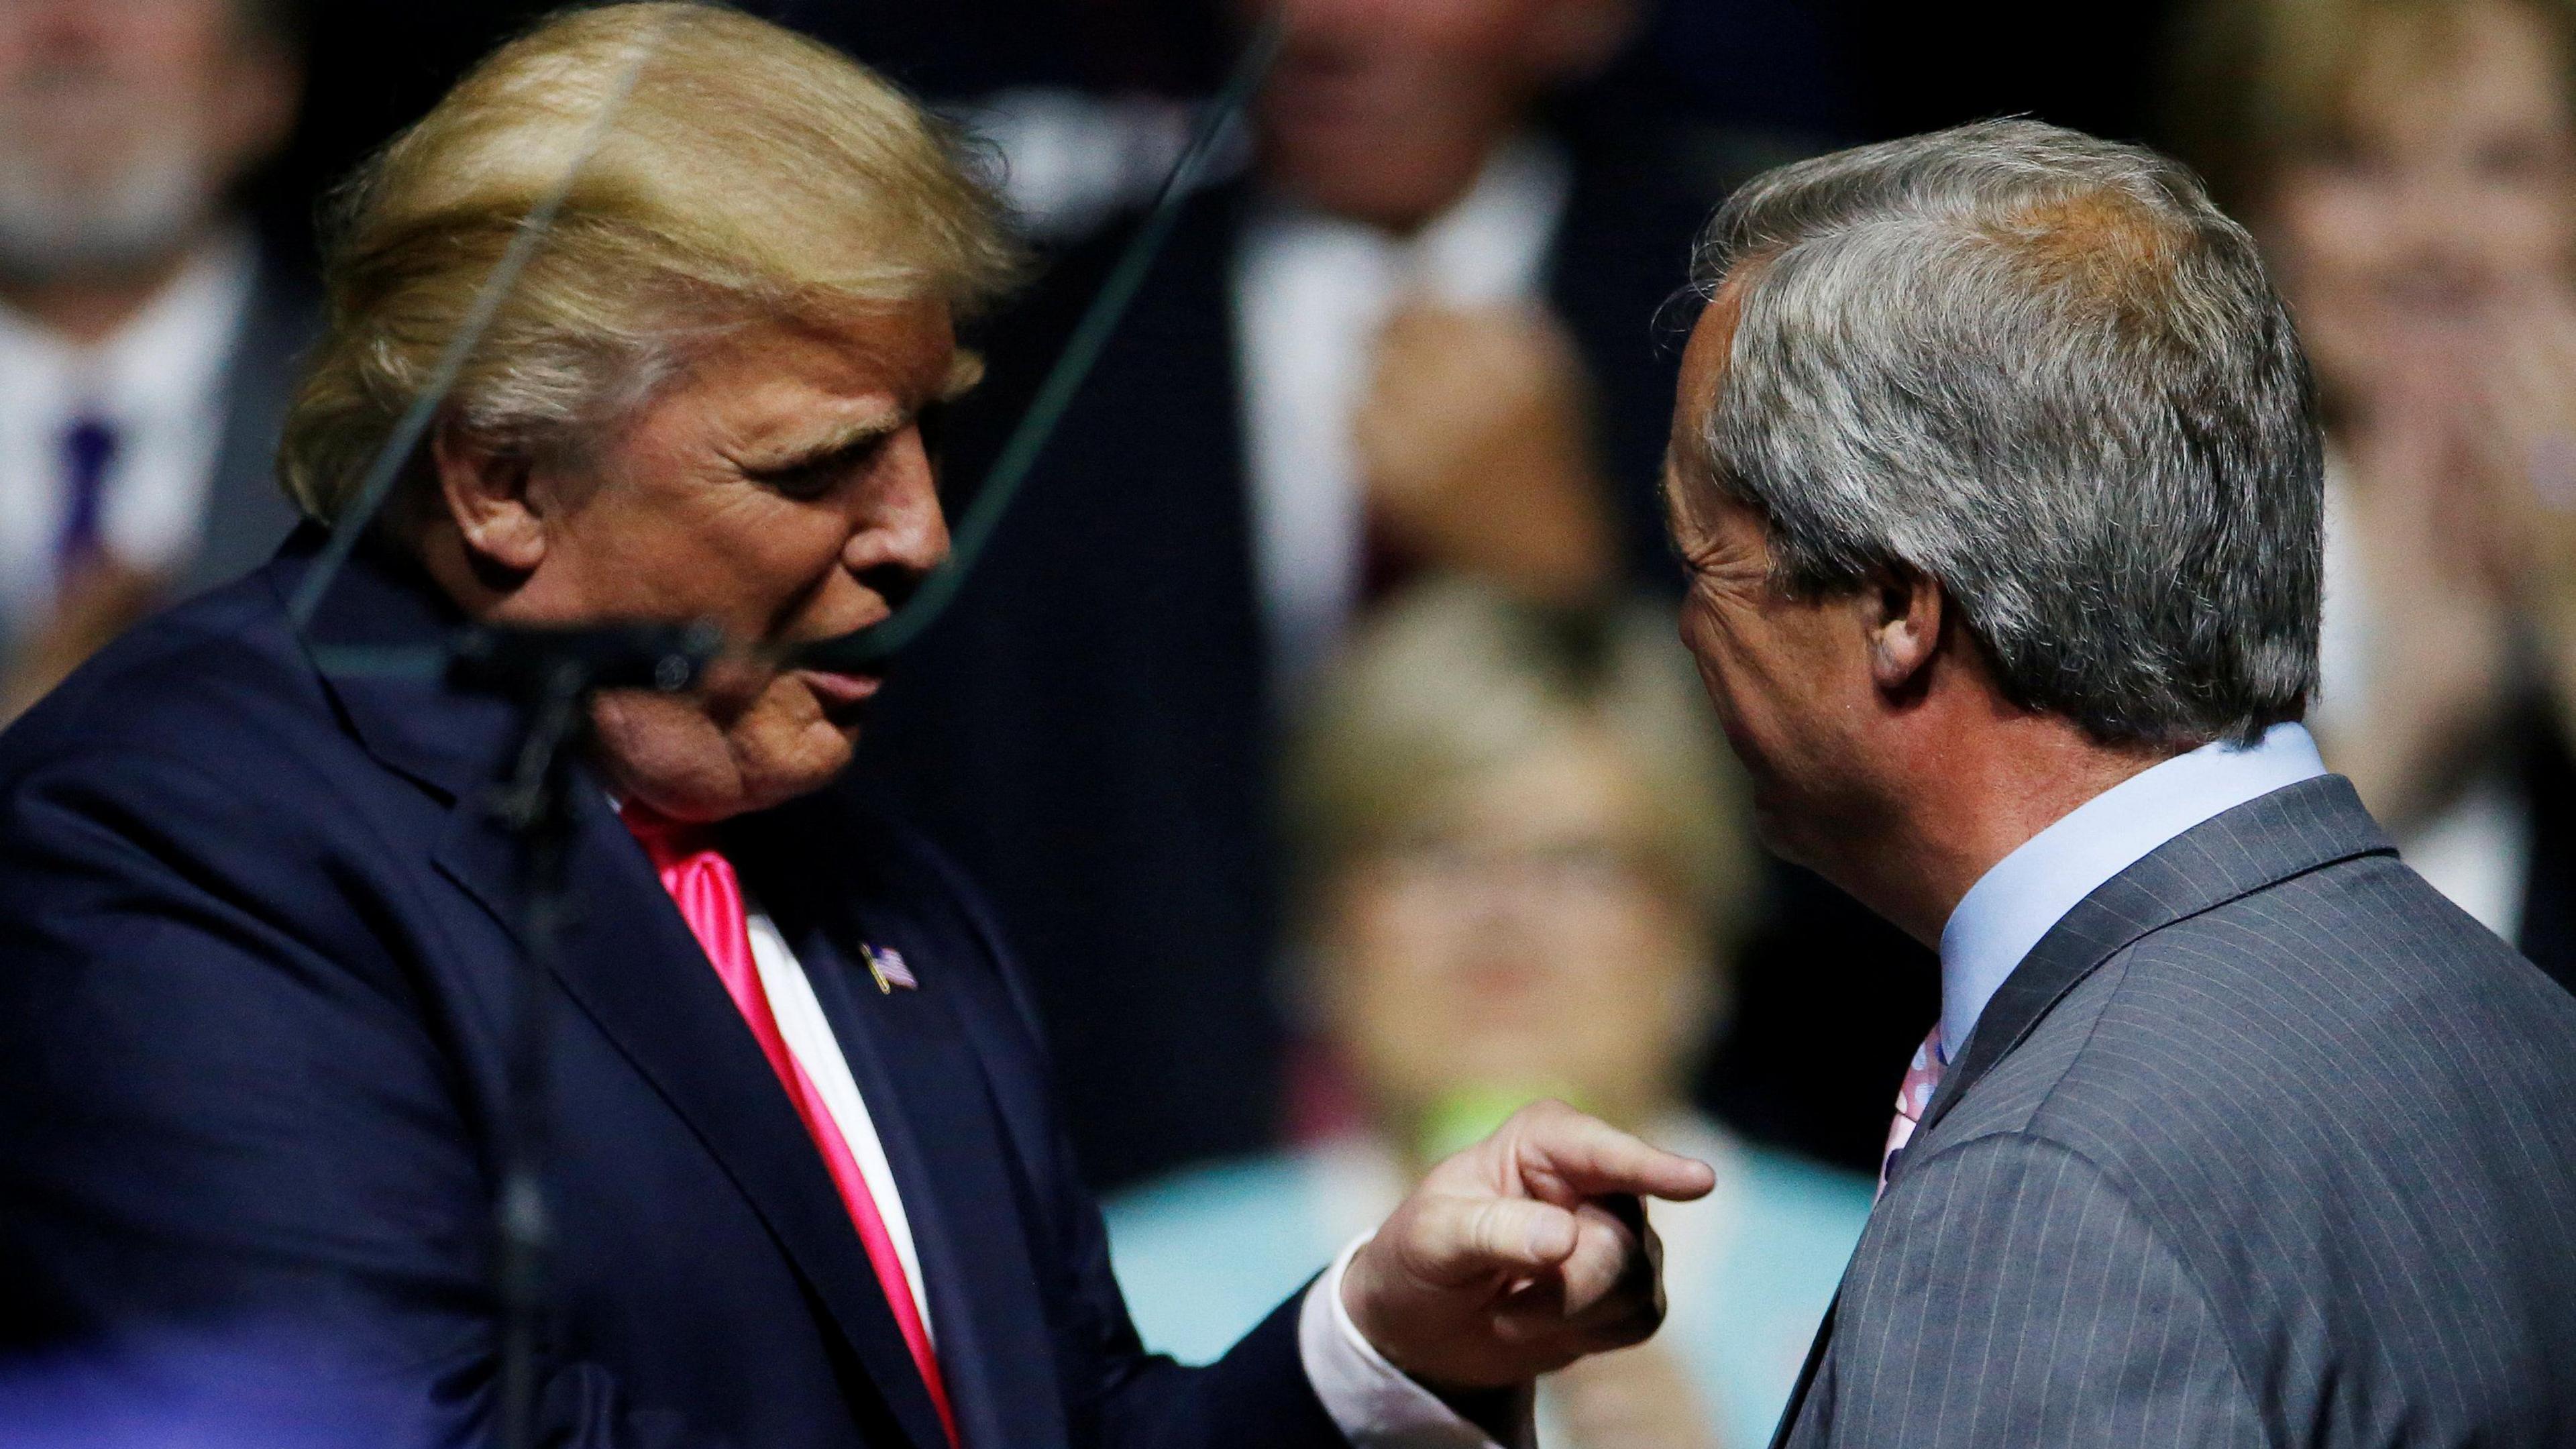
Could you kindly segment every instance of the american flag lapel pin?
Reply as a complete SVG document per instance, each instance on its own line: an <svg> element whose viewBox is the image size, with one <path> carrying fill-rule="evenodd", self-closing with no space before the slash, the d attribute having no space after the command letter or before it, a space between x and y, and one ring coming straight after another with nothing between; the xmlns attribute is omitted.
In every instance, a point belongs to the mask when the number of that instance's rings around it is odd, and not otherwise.
<svg viewBox="0 0 2576 1449"><path fill-rule="evenodd" d="M917 988L918 983L899 950L863 944L863 952L881 994L890 994L892 990L899 988L909 990Z"/></svg>

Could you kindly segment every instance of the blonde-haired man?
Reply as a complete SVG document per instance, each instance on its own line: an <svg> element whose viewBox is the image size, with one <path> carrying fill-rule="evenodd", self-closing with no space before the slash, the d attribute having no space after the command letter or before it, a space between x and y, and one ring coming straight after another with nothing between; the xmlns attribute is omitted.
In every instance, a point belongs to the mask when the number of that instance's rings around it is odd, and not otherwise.
<svg viewBox="0 0 2576 1449"><path fill-rule="evenodd" d="M286 476L308 511L332 519L475 308L477 288L569 166L579 181L403 477L389 520L326 590L308 633L286 604L317 573L318 528L259 574L129 635L0 743L0 1259L28 1265L0 1342L182 1322L295 1324L410 1405L440 1443L487 1436L500 1390L487 1221L507 1119L512 984L527 951L517 852L486 806L521 729L514 710L446 685L319 669L312 645L432 645L460 620L543 627L619 618L714 619L745 644L786 646L881 620L947 549L924 429L974 372L951 332L1009 273L1010 252L936 124L860 67L762 22L710 6L654 3L576 11L503 48L358 179L329 245L330 330L286 430ZM1458 1158L1214 1367L1188 1371L1140 1351L1046 1097L1046 1071L1003 951L970 889L913 837L834 791L877 678L810 668L749 668L685 695L605 694L596 703L564 866L580 905L552 961L553 1303L535 1400L545 1442L886 1446L1458 1444L1509 1432L1534 1374L1649 1332L1660 1311L1650 1242L1609 1197L1706 1193L1709 1172L1558 1106L1533 1110Z"/></svg>

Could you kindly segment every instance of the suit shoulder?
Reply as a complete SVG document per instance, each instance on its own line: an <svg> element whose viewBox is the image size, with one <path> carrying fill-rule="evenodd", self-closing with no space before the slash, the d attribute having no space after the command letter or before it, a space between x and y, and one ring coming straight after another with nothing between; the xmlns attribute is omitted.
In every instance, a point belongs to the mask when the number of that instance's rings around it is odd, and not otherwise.
<svg viewBox="0 0 2576 1449"><path fill-rule="evenodd" d="M2237 1081L2340 1079L2365 1060L2377 1075L2413 1076L2425 1090L2413 1095L2414 1110L2478 1113L2477 1103L2460 1097L2506 1086L2576 1094L2576 1000L2391 855L2349 859L2253 892L2144 936L2128 949L2082 1070L2087 1076L2129 1076L2199 1100L2204 1094L2181 1091L2188 1079Z"/></svg>
<svg viewBox="0 0 2576 1449"><path fill-rule="evenodd" d="M2408 1096L2409 1113L2475 1119L2481 1099L2499 1090L2576 1107L2576 997L2571 997L2391 856L2373 855L2345 861L2268 886L2150 932L2112 956L2068 993L1959 1108L1980 1129L2086 1134L2098 1116L2135 1124L2137 1101L2158 1101L2162 1136L2176 1139L2218 1123L2286 1130L2337 1104L2310 1091L2351 1078L2354 1062L2367 1061L2378 1079L2411 1078L2423 1089Z"/></svg>
<svg viewBox="0 0 2576 1449"><path fill-rule="evenodd" d="M214 761L231 771L251 771L261 759L293 757L330 718L327 703L290 634L274 589L262 571L151 617L101 650L0 736L0 782L14 783L36 773L157 755Z"/></svg>
<svg viewBox="0 0 2576 1449"><path fill-rule="evenodd" d="M2576 1329L2576 1208L2563 1194L2576 1162L2576 1001L2451 907L2392 855L2368 855L2321 867L2149 932L2095 969L1925 1139L1933 1158L1907 1163L1888 1198L1922 1197L1916 1172L1947 1158L1955 1196L2021 1190L1976 1163L2025 1163L2055 1151L2084 1164L2096 1190L2114 1195L2204 1293L2251 1380L2296 1385L2290 1420L2396 1424L2429 1408L2518 1423L2557 1402L2542 1367ZM2359 1355L2371 1372L2336 1376L2320 1355Z"/></svg>
<svg viewBox="0 0 2576 1449"><path fill-rule="evenodd" d="M2469 1351L2454 1303L2411 1300L2409 1285L2432 1273L2576 1332L2564 1292L2576 1290L2576 1213L2556 1189L2576 1172L2576 1002L2388 855L2372 855L2311 871L2146 934L2082 980L1923 1144L1939 1151L2005 1133L2054 1144L2090 1164L2179 1250L2241 1324L2271 1321L2278 1285L2294 1283L2386 1341Z"/></svg>

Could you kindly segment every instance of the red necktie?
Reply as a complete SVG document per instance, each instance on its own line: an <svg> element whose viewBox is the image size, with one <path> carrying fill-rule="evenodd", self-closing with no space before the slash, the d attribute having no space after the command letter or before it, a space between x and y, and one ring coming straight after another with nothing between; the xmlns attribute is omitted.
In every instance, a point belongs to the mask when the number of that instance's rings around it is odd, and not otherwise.
<svg viewBox="0 0 2576 1449"><path fill-rule="evenodd" d="M621 818L643 846L664 887L705 952L817 1146L860 1237L905 1342L952 1447L961 1443L935 1353L900 1259L856 1160L818 1090L783 1042L758 971L749 940L744 900L736 872L727 858L712 846L705 829L678 822L631 802L621 808Z"/></svg>

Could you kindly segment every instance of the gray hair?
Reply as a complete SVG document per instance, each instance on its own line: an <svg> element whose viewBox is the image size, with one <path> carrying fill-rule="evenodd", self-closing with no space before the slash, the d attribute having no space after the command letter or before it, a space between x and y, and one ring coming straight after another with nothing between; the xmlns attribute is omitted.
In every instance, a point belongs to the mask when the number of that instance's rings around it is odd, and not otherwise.
<svg viewBox="0 0 2576 1449"><path fill-rule="evenodd" d="M1849 150L1773 170L1739 189L1705 231L1693 266L1694 289L1707 298L1732 279L1740 314L1717 398L1703 425L1715 486L1765 517L1779 585L1803 596L1846 592L1894 570L1917 571L1942 587L2014 705L2071 719L2102 743L2168 746L2253 739L2272 723L2301 718L2316 684L2322 565L2322 459L2309 366L2247 231L2219 212L2187 169L2155 153L2031 121L2006 119Z"/></svg>

